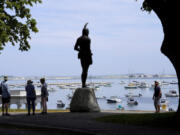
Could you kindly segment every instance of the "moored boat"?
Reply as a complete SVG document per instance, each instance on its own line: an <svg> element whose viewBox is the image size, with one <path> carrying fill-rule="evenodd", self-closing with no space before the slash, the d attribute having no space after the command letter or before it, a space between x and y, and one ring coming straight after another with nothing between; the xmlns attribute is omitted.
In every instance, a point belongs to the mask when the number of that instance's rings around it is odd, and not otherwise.
<svg viewBox="0 0 180 135"><path fill-rule="evenodd" d="M137 85L136 85L133 83L129 83L128 85L123 88L128 89L137 89Z"/></svg>
<svg viewBox="0 0 180 135"><path fill-rule="evenodd" d="M122 81L118 84L126 84L124 83L126 82Z"/></svg>
<svg viewBox="0 0 180 135"><path fill-rule="evenodd" d="M138 103L133 97L129 97L131 98L128 98L127 103L129 105L138 105Z"/></svg>
<svg viewBox="0 0 180 135"><path fill-rule="evenodd" d="M96 96L96 99L106 99L106 96Z"/></svg>
<svg viewBox="0 0 180 135"><path fill-rule="evenodd" d="M178 97L179 96L176 91L177 90L171 90L167 93L165 93L165 96L168 97Z"/></svg>
<svg viewBox="0 0 180 135"><path fill-rule="evenodd" d="M160 104L162 111L168 111L168 108L169 102L166 98L162 98L160 101Z"/></svg>
<svg viewBox="0 0 180 135"><path fill-rule="evenodd" d="M169 85L170 83L166 81L162 81L162 83L160 84L165 85Z"/></svg>
<svg viewBox="0 0 180 135"><path fill-rule="evenodd" d="M173 80L173 81L169 83L171 84L178 84L178 82Z"/></svg>
<svg viewBox="0 0 180 135"><path fill-rule="evenodd" d="M111 96L108 100L107 98L107 103L118 103L122 102L122 100L116 96Z"/></svg>
<svg viewBox="0 0 180 135"><path fill-rule="evenodd" d="M143 95L141 93L137 94L134 94L130 92L129 93L124 95L127 97L141 97Z"/></svg>
<svg viewBox="0 0 180 135"><path fill-rule="evenodd" d="M149 88L149 85L147 83L143 82L142 81L138 87L141 88Z"/></svg>
<svg viewBox="0 0 180 135"><path fill-rule="evenodd" d="M57 104L56 102L58 108L62 108L66 105L61 101L63 100L57 100Z"/></svg>

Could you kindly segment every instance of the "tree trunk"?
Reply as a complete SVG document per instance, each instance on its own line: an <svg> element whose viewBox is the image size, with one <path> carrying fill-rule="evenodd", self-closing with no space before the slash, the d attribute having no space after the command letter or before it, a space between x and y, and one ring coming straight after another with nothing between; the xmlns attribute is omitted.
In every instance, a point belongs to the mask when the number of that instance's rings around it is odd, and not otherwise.
<svg viewBox="0 0 180 135"><path fill-rule="evenodd" d="M157 15L161 21L163 27L164 35L164 39L162 44L161 51L163 54L167 56L173 65L176 71L177 76L178 80L178 84L180 87L180 57L177 56L180 54L178 45L179 43L179 39L180 37L178 35L180 26L178 14L178 5L179 5L177 0L149 0L149 3L153 10ZM180 97L179 99L179 103L177 113L180 113ZM179 88L179 92L180 94L180 90Z"/></svg>

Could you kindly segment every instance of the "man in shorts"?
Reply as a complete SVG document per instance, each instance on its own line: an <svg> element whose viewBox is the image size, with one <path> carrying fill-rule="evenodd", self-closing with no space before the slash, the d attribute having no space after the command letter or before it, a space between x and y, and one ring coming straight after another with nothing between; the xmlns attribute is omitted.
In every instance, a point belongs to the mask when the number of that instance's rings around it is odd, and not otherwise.
<svg viewBox="0 0 180 135"><path fill-rule="evenodd" d="M159 82L155 81L154 94L153 93L154 106L156 110L156 113L159 113L160 111L160 100L162 93L161 94L161 89L159 85Z"/></svg>
<svg viewBox="0 0 180 135"><path fill-rule="evenodd" d="M1 82L2 96L2 115L5 116L5 115L7 116L11 115L8 113L8 109L10 101L10 95L7 82L8 79L7 76L4 76L4 80Z"/></svg>

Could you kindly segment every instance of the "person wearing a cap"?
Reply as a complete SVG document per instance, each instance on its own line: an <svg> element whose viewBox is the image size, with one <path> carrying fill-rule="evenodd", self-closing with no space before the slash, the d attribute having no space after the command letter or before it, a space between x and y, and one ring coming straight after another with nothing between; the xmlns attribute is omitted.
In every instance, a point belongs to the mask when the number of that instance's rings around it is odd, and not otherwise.
<svg viewBox="0 0 180 135"><path fill-rule="evenodd" d="M35 88L32 81L30 80L28 80L27 83L26 87L25 85L26 95L28 110L28 115L30 115L31 108L31 104L32 106L33 115L35 115L35 107L36 93Z"/></svg>
<svg viewBox="0 0 180 135"><path fill-rule="evenodd" d="M162 95L160 85L159 87L159 82L155 81L154 94L153 93L154 106L157 114L158 113L160 112L160 99Z"/></svg>
<svg viewBox="0 0 180 135"><path fill-rule="evenodd" d="M88 23L86 23L82 31L82 36L81 36L78 38L74 47L74 51L75 50L79 52L78 55L78 57L81 61L82 73L81 75L82 87L86 87L86 81L88 73L89 66L92 64L92 55L90 47L91 41L91 39L87 36L89 35L89 31L86 27Z"/></svg>
<svg viewBox="0 0 180 135"><path fill-rule="evenodd" d="M8 113L8 111L10 100L10 92L9 91L7 82L8 80L7 76L4 76L4 80L1 82L2 96L2 115L5 116L5 115L7 116L11 115Z"/></svg>

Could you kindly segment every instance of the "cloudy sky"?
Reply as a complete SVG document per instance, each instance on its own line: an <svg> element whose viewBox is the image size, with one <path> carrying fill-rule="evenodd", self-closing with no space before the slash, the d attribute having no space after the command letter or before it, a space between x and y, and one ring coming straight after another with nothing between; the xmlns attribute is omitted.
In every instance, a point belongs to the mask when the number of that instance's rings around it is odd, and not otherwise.
<svg viewBox="0 0 180 135"><path fill-rule="evenodd" d="M0 56L1 67L0 68L0 75L10 75L25 76L34 75L41 76L56 75L61 76L78 75L81 73L81 69L79 61L77 58L77 53L73 49L76 40L81 34L83 26L86 22L89 22L88 27L90 31L90 37L92 41L91 47L93 54L93 64L89 70L89 75L107 75L116 74L139 73L153 73L175 74L174 69L169 61L164 55L160 53L160 48L163 38L162 26L158 18L153 12L149 13L140 10L142 2L142 0L135 2L135 0L44 0L42 4L36 5L31 9L33 17L38 21L39 34L32 34L32 39L30 42L31 46L31 50L27 52L22 52L18 51L18 47L13 47L9 44L5 48Z"/></svg>

